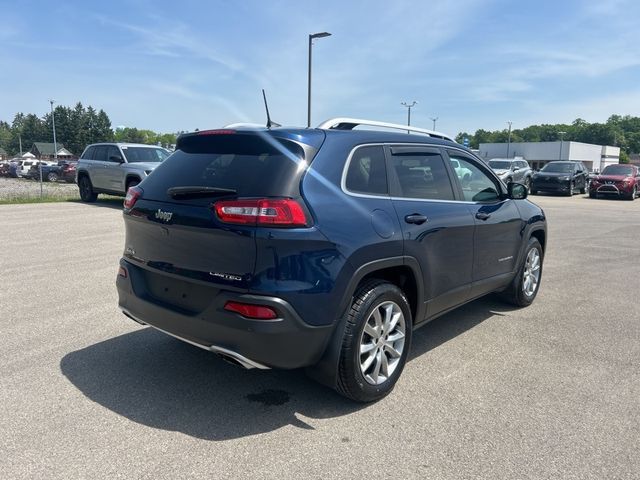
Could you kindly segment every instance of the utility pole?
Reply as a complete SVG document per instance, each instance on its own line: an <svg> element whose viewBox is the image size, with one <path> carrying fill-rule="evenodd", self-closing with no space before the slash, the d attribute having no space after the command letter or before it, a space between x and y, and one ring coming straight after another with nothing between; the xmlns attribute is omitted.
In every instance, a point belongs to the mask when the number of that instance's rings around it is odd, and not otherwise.
<svg viewBox="0 0 640 480"><path fill-rule="evenodd" d="M558 133L560 137L560 147L559 156L558 160L561 160L562 154L563 140L563 136L568 132L563 131L559 131Z"/></svg>
<svg viewBox="0 0 640 480"><path fill-rule="evenodd" d="M512 123L513 122L509 121L507 123L509 127L508 130L508 138L507 153L506 157L509 158L510 158L510 149L511 137Z"/></svg>
<svg viewBox="0 0 640 480"><path fill-rule="evenodd" d="M19 134L19 143L20 155L22 158L23 151L22 149L21 134Z"/></svg>
<svg viewBox="0 0 640 480"><path fill-rule="evenodd" d="M331 33L325 32L319 32L321 33L309 34L308 39L308 98L307 127L310 127L311 121L311 89L312 67L312 52L313 40L317 38L322 38L326 37L331 36Z"/></svg>
<svg viewBox="0 0 640 480"><path fill-rule="evenodd" d="M437 130L436 129L436 123L439 118L440 117L430 117L430 121L431 119L433 123L433 131Z"/></svg>
<svg viewBox="0 0 640 480"><path fill-rule="evenodd" d="M410 126L411 116L411 108L415 106L418 102L414 100L411 104L409 104L406 102L401 102L401 105L407 107L408 111L407 127L408 126ZM410 132L408 129L407 131L408 135Z"/></svg>
<svg viewBox="0 0 640 480"><path fill-rule="evenodd" d="M51 99L52 100L49 100L51 107L52 124L53 130L54 153L54 157L57 161L57 147L56 136L55 121L55 117L53 107L55 100Z"/></svg>

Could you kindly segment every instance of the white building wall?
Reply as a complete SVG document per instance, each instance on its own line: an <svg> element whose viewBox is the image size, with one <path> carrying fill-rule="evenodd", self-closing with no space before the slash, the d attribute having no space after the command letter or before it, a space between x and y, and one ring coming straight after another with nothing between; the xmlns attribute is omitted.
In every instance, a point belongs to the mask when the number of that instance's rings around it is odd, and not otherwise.
<svg viewBox="0 0 640 480"><path fill-rule="evenodd" d="M582 161L589 170L600 170L610 163L619 163L619 148L617 147L595 145L578 142L562 141L554 142L521 142L511 143L507 156L507 143L480 143L478 155L487 161L493 158L522 157L530 163L533 168L540 168L549 161L564 160Z"/></svg>

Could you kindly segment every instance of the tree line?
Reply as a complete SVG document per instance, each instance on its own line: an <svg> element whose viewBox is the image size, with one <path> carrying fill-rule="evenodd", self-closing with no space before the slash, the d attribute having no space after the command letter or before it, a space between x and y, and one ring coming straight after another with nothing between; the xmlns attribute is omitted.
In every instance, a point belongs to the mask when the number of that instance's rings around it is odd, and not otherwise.
<svg viewBox="0 0 640 480"><path fill-rule="evenodd" d="M166 147L175 144L178 133L161 134L148 130L141 130L134 128L126 128L112 129L111 121L104 109L96 110L93 106L84 107L79 101L73 108L59 105L54 108L56 137L57 144L63 144L65 148L75 155L80 155L86 146L93 143L111 141L151 144L159 144ZM0 120L0 146L11 155L19 154L21 140L23 153L29 151L35 142L53 142L53 125L51 112L42 117L32 114L17 113L11 123Z"/></svg>
<svg viewBox="0 0 640 480"><path fill-rule="evenodd" d="M511 130L511 142L540 142L564 140L603 145L617 146L621 148L620 159L621 163L627 163L629 153L640 153L640 117L613 115L604 123L591 123L579 118L569 124L546 124L529 126L525 128ZM468 139L470 148L477 149L480 143L507 143L509 136L509 132L506 128L502 130L488 131L480 128L473 135L463 131L456 136L456 141L463 143L465 138Z"/></svg>

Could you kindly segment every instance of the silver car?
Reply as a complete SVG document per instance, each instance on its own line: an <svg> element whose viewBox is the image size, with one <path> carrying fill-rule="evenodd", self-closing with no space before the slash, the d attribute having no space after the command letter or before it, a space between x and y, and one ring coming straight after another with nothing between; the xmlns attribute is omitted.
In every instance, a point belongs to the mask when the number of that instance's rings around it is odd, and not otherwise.
<svg viewBox="0 0 640 480"><path fill-rule="evenodd" d="M506 185L513 182L522 184L526 186L528 191L530 190L532 175L533 177L533 171L526 160L522 159L511 159L495 158L488 161L490 167Z"/></svg>
<svg viewBox="0 0 640 480"><path fill-rule="evenodd" d="M87 146L77 164L77 181L81 199L86 202L92 202L96 200L98 194L125 195L128 189L144 180L157 166L169 156L170 152L163 148L151 145L128 143L99 143Z"/></svg>

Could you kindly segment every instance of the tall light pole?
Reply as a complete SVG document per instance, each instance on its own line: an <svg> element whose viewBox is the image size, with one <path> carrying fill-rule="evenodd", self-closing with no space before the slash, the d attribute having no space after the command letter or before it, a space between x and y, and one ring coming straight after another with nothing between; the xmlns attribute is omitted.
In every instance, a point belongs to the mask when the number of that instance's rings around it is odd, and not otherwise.
<svg viewBox="0 0 640 480"><path fill-rule="evenodd" d="M411 114L411 108L415 106L418 102L417 103L414 99L411 104L409 104L406 102L401 102L401 105L407 107L408 111L408 115L407 126L410 126ZM408 129L407 131L408 135L410 132Z"/></svg>
<svg viewBox="0 0 640 480"><path fill-rule="evenodd" d="M433 123L433 129L435 132L436 128L436 123L439 118L440 117L430 117L430 121L431 119Z"/></svg>
<svg viewBox="0 0 640 480"><path fill-rule="evenodd" d="M313 40L317 38L321 38L331 36L331 33L325 32L321 32L319 33L309 34L308 39L308 102L307 123L307 127L310 127L311 121L311 88L312 66L312 50Z"/></svg>
<svg viewBox="0 0 640 480"><path fill-rule="evenodd" d="M560 147L559 156L558 160L561 160L562 152L563 140L563 136L568 132L563 131L559 131L558 133L560 137Z"/></svg>
<svg viewBox="0 0 640 480"><path fill-rule="evenodd" d="M510 152L511 135L512 123L513 122L509 121L507 123L509 127L508 130L508 138L507 153L506 157L509 158Z"/></svg>
<svg viewBox="0 0 640 480"><path fill-rule="evenodd" d="M52 125L53 129L53 133L54 153L54 157L57 161L57 146L56 137L55 122L55 118L53 106L55 100L51 99L49 100L51 107Z"/></svg>

